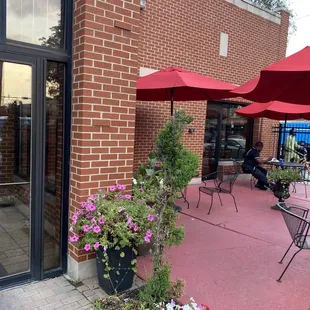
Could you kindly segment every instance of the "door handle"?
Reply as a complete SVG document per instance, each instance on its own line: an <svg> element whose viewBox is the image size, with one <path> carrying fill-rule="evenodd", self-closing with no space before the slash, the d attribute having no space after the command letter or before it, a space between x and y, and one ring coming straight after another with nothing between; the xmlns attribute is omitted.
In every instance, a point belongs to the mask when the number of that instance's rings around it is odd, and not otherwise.
<svg viewBox="0 0 310 310"><path fill-rule="evenodd" d="M29 182L18 182L14 183L0 183L0 186L4 186L17 185L26 185L31 183Z"/></svg>

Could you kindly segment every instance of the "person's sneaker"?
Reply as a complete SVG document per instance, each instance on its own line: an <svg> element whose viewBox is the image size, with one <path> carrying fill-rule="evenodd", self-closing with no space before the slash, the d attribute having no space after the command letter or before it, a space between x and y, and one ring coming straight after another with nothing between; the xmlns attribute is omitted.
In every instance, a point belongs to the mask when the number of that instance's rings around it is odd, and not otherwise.
<svg viewBox="0 0 310 310"><path fill-rule="evenodd" d="M255 187L261 190L267 190L267 187L262 185L257 185L256 183Z"/></svg>

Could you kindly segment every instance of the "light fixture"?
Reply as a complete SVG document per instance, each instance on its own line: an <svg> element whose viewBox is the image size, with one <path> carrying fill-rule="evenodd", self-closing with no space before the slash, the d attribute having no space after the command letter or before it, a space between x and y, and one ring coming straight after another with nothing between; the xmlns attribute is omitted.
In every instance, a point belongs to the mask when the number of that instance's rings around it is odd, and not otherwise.
<svg viewBox="0 0 310 310"><path fill-rule="evenodd" d="M189 128L188 131L191 135L192 134L195 132L195 128Z"/></svg>
<svg viewBox="0 0 310 310"><path fill-rule="evenodd" d="M140 9L143 9L141 10L146 9L146 0L140 0Z"/></svg>

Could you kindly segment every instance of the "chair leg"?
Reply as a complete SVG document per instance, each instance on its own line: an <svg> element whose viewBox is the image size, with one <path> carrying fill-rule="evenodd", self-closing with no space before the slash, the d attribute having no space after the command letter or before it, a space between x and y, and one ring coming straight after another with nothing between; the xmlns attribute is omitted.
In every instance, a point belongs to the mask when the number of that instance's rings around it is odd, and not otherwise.
<svg viewBox="0 0 310 310"><path fill-rule="evenodd" d="M293 189L293 193L297 193L296 187L295 183L292 183Z"/></svg>
<svg viewBox="0 0 310 310"><path fill-rule="evenodd" d="M252 176L250 180L251 190L253 190L253 184L252 183L253 179Z"/></svg>
<svg viewBox="0 0 310 310"><path fill-rule="evenodd" d="M281 280L286 271L291 263L295 257L302 249L299 249L292 257L288 264L282 273L280 277L277 281L277 282L281 282Z"/></svg>
<svg viewBox="0 0 310 310"><path fill-rule="evenodd" d="M289 247L280 261L279 264L282 264L285 257L291 248L294 242L293 240Z"/></svg>
<svg viewBox="0 0 310 310"><path fill-rule="evenodd" d="M232 196L235 206L236 210L237 213L238 211L238 209L235 198L233 194L229 194Z"/></svg>
<svg viewBox="0 0 310 310"><path fill-rule="evenodd" d="M213 205L213 192L211 195L211 202L208 214L210 215L211 210Z"/></svg>
<svg viewBox="0 0 310 310"><path fill-rule="evenodd" d="M223 206L222 199L221 201L220 193L218 191L218 195L221 205L222 206Z"/></svg>
<svg viewBox="0 0 310 310"><path fill-rule="evenodd" d="M200 201L201 197L201 192L199 188L199 198L196 208L200 207L199 206Z"/></svg>
<svg viewBox="0 0 310 310"><path fill-rule="evenodd" d="M307 186L306 182L304 182L305 188L305 196L307 199Z"/></svg>

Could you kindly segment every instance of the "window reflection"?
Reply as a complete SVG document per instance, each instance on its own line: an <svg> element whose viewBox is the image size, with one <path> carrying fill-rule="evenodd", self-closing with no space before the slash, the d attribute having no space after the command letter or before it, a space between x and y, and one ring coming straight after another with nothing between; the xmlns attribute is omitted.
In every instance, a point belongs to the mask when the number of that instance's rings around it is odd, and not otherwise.
<svg viewBox="0 0 310 310"><path fill-rule="evenodd" d="M63 0L7 0L7 38L10 39L34 44L47 46L55 48L63 48Z"/></svg>
<svg viewBox="0 0 310 310"><path fill-rule="evenodd" d="M207 108L207 115L205 129L203 161L203 175L205 176L217 170L218 161L225 160L241 160L244 158L250 136L250 124L248 120L239 116L234 112L241 107L240 105L224 103L217 103L209 102Z"/></svg>
<svg viewBox="0 0 310 310"><path fill-rule="evenodd" d="M60 266L60 246L61 242L60 238L61 222L62 182L62 170L63 126L63 106L64 64L49 61L47 64L46 91L46 147L45 170L45 200L44 217L45 221L44 225L45 231L44 256L44 269L48 269L55 268Z"/></svg>

